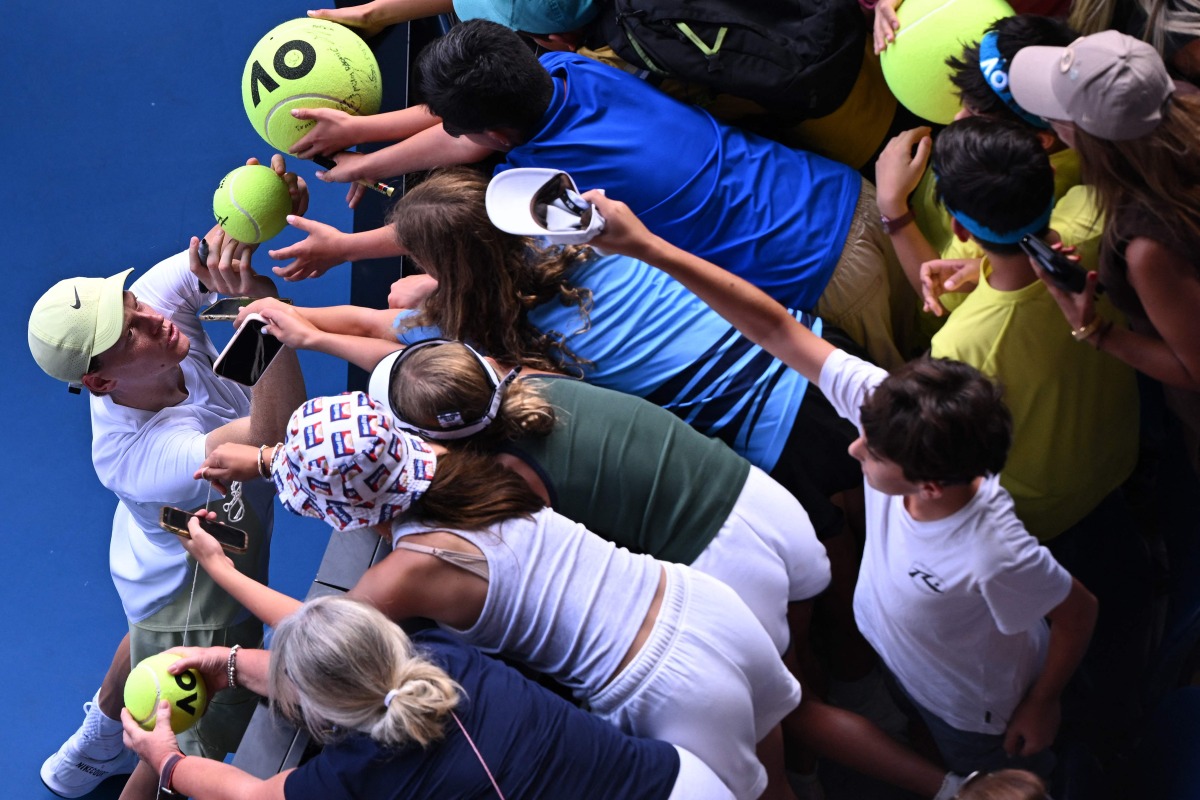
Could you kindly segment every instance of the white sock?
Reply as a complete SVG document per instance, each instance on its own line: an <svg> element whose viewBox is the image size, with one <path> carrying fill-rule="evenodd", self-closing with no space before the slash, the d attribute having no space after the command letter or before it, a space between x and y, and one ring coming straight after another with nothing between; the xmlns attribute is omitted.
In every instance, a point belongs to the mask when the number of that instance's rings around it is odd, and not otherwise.
<svg viewBox="0 0 1200 800"><path fill-rule="evenodd" d="M99 704L98 693L92 700L91 707L81 727L82 738L78 739L76 745L84 756L97 761L105 761L119 755L124 748L122 736L123 728L121 721L112 719L103 713Z"/></svg>
<svg viewBox="0 0 1200 800"><path fill-rule="evenodd" d="M98 717L98 723L97 727L98 733L101 737L119 737L123 732L123 727L122 723L119 719L115 720L110 718L97 706L95 706Z"/></svg>

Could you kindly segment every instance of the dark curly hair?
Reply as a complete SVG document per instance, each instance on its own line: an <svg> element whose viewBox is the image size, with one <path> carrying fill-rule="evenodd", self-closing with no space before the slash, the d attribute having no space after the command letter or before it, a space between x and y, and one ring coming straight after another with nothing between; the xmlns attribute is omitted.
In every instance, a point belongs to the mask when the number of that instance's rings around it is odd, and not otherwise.
<svg viewBox="0 0 1200 800"><path fill-rule="evenodd" d="M553 81L526 42L514 31L489 21L477 19L457 25L423 49L416 62L416 91L432 112L442 118L448 132L453 134L474 133L510 127L526 138L535 130L553 95Z"/></svg>
<svg viewBox="0 0 1200 800"><path fill-rule="evenodd" d="M999 473L1004 467L1012 439L1012 417L1004 403L1002 388L971 366L957 361L927 357L909 362L892 373L876 387L861 407L860 419L866 443L872 452L899 465L906 479L913 482L935 481L945 485L965 484L981 476Z"/></svg>
<svg viewBox="0 0 1200 800"><path fill-rule="evenodd" d="M980 57L980 44L976 41L964 47L961 58L951 56L945 60L951 70L950 79L957 89L962 103L974 113L994 119L1030 125L1013 111L991 88L981 70ZM999 19L987 29L997 33L997 47L1002 57L1010 64L1018 51L1026 46L1041 46L1064 47L1070 45L1079 36L1069 25L1057 19L1029 14L1023 14Z"/></svg>

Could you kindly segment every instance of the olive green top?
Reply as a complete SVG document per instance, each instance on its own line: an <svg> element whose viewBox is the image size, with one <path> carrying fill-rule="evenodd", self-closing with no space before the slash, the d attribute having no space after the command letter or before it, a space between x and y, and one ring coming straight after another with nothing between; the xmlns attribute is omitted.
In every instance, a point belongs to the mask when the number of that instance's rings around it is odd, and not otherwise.
<svg viewBox="0 0 1200 800"><path fill-rule="evenodd" d="M722 442L699 433L671 413L640 398L561 376L531 376L523 378L556 408L557 422L549 436L520 439L506 449L536 470L550 493L552 507L562 515L581 523L599 535L629 549L675 563L691 563L708 546L730 514L748 476L751 464Z"/></svg>

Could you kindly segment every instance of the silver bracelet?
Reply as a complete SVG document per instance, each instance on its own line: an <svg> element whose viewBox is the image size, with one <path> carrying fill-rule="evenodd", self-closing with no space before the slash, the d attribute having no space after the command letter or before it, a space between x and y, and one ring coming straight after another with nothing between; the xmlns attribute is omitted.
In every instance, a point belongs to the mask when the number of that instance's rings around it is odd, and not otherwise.
<svg viewBox="0 0 1200 800"><path fill-rule="evenodd" d="M227 660L227 676L228 688L234 689L238 688L236 680L236 657L237 651L241 648L241 644L235 644L230 650Z"/></svg>

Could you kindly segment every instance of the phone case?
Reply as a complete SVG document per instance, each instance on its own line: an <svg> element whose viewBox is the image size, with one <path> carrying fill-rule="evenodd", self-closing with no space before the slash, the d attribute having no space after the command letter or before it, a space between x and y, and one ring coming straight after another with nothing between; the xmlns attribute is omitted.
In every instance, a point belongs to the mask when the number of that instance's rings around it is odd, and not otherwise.
<svg viewBox="0 0 1200 800"><path fill-rule="evenodd" d="M247 549L247 534L238 528L222 523L203 519L200 524L202 528L214 536L225 550L236 553L244 553ZM174 523L170 518L172 513L185 515L190 518L195 515L165 505L161 510L159 524L164 530L184 538L191 538L190 531L184 526ZM239 543L235 543L234 539L238 539Z"/></svg>
<svg viewBox="0 0 1200 800"><path fill-rule="evenodd" d="M253 386L265 371L283 346L275 337L261 333L261 328L267 321L258 313L250 313L244 320L213 364L213 370L217 375L247 386Z"/></svg>
<svg viewBox="0 0 1200 800"><path fill-rule="evenodd" d="M1031 257L1035 259L1039 265L1047 274L1055 285L1064 290L1073 293L1080 293L1085 289L1087 274L1085 270L1062 253L1055 250L1037 236L1024 236L1020 243L1021 248Z"/></svg>

